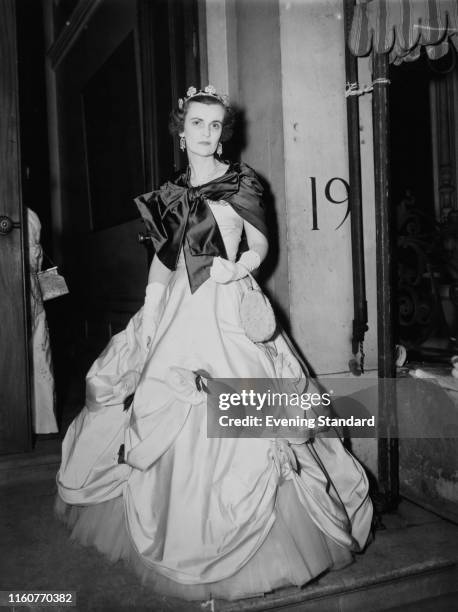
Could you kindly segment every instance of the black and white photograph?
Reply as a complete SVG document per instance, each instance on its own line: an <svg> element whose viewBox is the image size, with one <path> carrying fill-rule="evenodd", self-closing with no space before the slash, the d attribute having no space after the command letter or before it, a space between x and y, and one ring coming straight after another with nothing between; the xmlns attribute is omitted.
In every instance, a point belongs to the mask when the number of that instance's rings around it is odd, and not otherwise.
<svg viewBox="0 0 458 612"><path fill-rule="evenodd" d="M458 609L458 0L0 0L0 610L93 610L159 612L447 612Z"/></svg>

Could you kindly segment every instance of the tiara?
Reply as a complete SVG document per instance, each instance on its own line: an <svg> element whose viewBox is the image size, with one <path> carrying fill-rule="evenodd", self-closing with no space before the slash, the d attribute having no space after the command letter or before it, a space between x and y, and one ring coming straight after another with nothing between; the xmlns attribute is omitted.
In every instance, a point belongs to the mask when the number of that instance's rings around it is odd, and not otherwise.
<svg viewBox="0 0 458 612"><path fill-rule="evenodd" d="M228 106L228 97L225 95L221 95L217 94L215 87L211 85L207 85L203 90L197 90L197 88L193 86L189 87L184 98L178 98L178 108L182 109L185 103L189 100L198 95L205 95L213 97L219 102L223 104L224 106Z"/></svg>

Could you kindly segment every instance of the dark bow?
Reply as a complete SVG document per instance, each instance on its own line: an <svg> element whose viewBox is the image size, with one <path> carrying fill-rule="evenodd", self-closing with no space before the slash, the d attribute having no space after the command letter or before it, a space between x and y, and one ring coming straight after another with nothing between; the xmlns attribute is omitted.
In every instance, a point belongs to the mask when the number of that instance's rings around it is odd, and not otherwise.
<svg viewBox="0 0 458 612"><path fill-rule="evenodd" d="M265 226L255 218L261 214L244 209L252 209L255 202L259 207L262 190L252 170L244 165L231 165L224 175L206 184L196 187L189 186L189 172L180 174L175 180L167 181L158 191L140 196L135 200L143 217L158 257L165 266L172 270L176 269L181 247L183 248L191 292L194 293L203 282L209 278L213 257L220 256L227 258L225 246L216 221L206 201L226 200L244 218L258 226L265 234Z"/></svg>

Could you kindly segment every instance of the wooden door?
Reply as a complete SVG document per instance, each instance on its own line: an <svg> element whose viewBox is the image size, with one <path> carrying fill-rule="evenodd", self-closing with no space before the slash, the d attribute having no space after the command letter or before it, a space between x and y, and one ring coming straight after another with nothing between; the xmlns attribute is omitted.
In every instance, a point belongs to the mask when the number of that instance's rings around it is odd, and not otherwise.
<svg viewBox="0 0 458 612"><path fill-rule="evenodd" d="M197 41L194 3L187 0L153 1L100 0L92 3L79 2L65 29L49 53L54 69L57 89L62 217L62 259L70 286L73 308L68 324L74 327L74 337L85 340L96 352L102 348L111 335L124 327L129 319L143 303L148 264L146 250L137 242L137 234L144 229L133 201L133 197L159 184L177 163L176 150L167 132L168 112L174 99L181 95L189 78L196 82L199 49L186 43L190 37Z"/></svg>
<svg viewBox="0 0 458 612"><path fill-rule="evenodd" d="M28 309L24 254L25 230L20 181L18 94L15 5L14 0L0 0L0 210L0 453L13 453L29 450L31 446L31 432L27 317Z"/></svg>

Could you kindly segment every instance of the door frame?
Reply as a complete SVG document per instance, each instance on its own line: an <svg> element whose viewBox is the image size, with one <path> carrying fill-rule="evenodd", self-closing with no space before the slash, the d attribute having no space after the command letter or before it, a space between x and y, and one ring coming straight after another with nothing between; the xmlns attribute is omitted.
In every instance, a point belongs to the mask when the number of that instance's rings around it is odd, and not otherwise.
<svg viewBox="0 0 458 612"><path fill-rule="evenodd" d="M2 258L0 269L0 292L2 303L2 318L0 326L0 408L1 412L0 443L0 453L5 454L31 451L32 443L31 395L31 377L29 282L27 261L27 216L22 202L19 115L19 89L17 67L16 13L14 0L0 0L0 80L2 84L0 103L0 175L3 179L0 183L0 214L5 216L4 223L8 218L14 223L10 231L5 226L5 233L0 235Z"/></svg>

